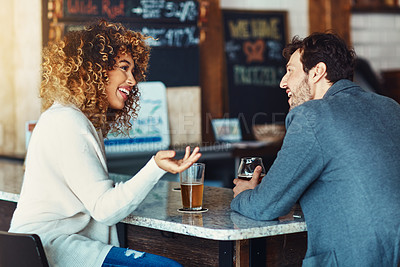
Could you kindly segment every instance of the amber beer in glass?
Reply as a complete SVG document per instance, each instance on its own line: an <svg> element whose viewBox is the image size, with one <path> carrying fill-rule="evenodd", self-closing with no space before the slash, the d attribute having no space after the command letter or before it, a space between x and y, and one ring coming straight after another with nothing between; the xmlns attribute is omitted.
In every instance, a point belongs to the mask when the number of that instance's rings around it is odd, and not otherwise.
<svg viewBox="0 0 400 267"><path fill-rule="evenodd" d="M183 210L193 211L194 210L201 210L203 201L204 182L204 178L205 164L201 163L194 163L191 167L181 173L180 174L180 179L181 191Z"/></svg>

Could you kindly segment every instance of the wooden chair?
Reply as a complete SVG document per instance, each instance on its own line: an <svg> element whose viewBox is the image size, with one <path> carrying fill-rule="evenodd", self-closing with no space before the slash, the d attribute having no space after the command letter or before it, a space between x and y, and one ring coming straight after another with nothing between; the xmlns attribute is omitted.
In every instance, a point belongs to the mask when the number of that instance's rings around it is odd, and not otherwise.
<svg viewBox="0 0 400 267"><path fill-rule="evenodd" d="M12 233L0 231L0 266L7 266L30 267L49 267L48 262L40 239L38 235L34 234L22 234Z"/></svg>

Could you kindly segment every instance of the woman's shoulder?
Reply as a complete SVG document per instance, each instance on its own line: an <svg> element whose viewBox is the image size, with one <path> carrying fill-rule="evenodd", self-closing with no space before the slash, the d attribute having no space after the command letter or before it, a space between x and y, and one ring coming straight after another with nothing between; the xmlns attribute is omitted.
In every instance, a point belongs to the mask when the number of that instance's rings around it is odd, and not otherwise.
<svg viewBox="0 0 400 267"><path fill-rule="evenodd" d="M87 127L87 126L92 124L89 120L80 109L72 105L66 105L58 103L54 103L50 108L43 112L39 120L41 122L44 124L49 124L63 128L64 127L77 127L79 128L83 126Z"/></svg>
<svg viewBox="0 0 400 267"><path fill-rule="evenodd" d="M81 110L75 106L71 104L69 105L63 104L56 102L46 110L43 114L69 114L67 113L76 114L83 114Z"/></svg>

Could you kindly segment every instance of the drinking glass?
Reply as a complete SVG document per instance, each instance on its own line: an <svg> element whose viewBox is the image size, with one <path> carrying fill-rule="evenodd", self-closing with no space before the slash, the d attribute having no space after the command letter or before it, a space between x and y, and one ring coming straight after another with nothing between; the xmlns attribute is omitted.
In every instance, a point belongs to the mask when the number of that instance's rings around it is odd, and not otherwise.
<svg viewBox="0 0 400 267"><path fill-rule="evenodd" d="M180 179L181 191L183 210L190 211L195 211L202 210L203 196L204 183L204 179L205 163L195 163L190 167L181 173L180 174Z"/></svg>
<svg viewBox="0 0 400 267"><path fill-rule="evenodd" d="M255 169L257 166L261 166L262 170L260 176L259 182L261 182L262 178L264 177L266 173L265 168L262 161L262 158L258 157L243 157L245 158L241 158L237 174L239 179L247 180L251 179Z"/></svg>

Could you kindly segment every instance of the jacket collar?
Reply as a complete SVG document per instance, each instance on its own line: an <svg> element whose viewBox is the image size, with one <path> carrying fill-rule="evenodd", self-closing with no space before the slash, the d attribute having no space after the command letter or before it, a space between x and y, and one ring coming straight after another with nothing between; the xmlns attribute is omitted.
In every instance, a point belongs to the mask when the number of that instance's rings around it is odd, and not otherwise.
<svg viewBox="0 0 400 267"><path fill-rule="evenodd" d="M333 84L328 90L325 94L323 98L325 98L334 95L339 92L350 89L358 86L351 81L346 79L342 79Z"/></svg>

